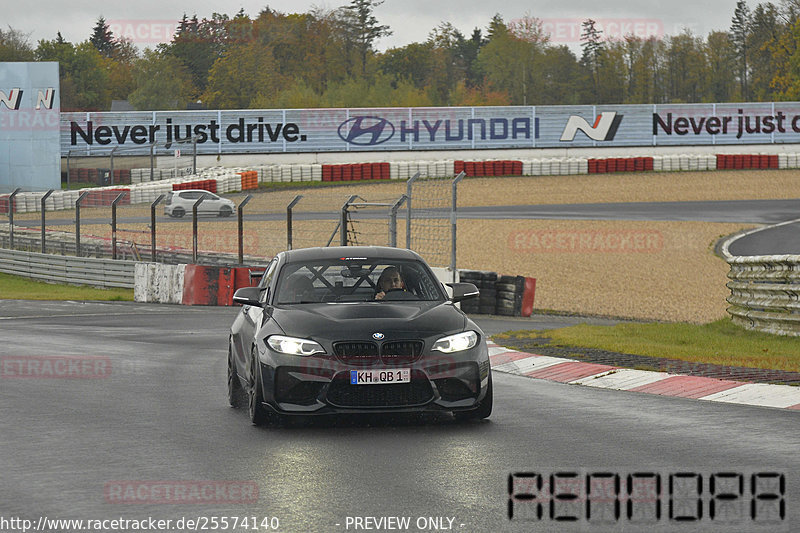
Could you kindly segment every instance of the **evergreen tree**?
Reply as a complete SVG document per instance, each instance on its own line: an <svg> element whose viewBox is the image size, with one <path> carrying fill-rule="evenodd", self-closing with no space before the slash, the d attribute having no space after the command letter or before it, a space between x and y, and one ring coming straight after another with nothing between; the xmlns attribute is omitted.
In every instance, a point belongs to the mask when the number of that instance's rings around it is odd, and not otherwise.
<svg viewBox="0 0 800 533"><path fill-rule="evenodd" d="M592 92L594 99L594 103L597 103L599 95L599 73L601 61L601 56L604 48L601 38L602 31L596 27L596 21L587 18L582 24L582 33L580 38L582 51L581 63L588 69L591 77Z"/></svg>
<svg viewBox="0 0 800 533"><path fill-rule="evenodd" d="M749 100L748 74L748 62L749 56L748 39L750 31L751 21L751 14L749 8L744 0L739 0L736 5L730 31L730 37L737 57L742 100Z"/></svg>
<svg viewBox="0 0 800 533"><path fill-rule="evenodd" d="M389 26L379 24L377 19L374 15L374 9L382 4L384 0L351 0L350 4L346 9L351 13L356 46L361 60L362 75L366 74L367 55L373 50L373 43L378 39L392 34Z"/></svg>
<svg viewBox="0 0 800 533"><path fill-rule="evenodd" d="M110 31L109 26L102 15L98 19L93 31L91 38L89 39L91 43L101 55L108 58L111 57L116 49L117 45L113 37L113 33Z"/></svg>

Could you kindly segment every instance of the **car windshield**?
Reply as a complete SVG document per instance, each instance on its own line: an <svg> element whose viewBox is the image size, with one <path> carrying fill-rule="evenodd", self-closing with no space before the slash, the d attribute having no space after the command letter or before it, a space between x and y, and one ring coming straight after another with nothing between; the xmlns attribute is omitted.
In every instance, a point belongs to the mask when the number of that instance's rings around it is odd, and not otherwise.
<svg viewBox="0 0 800 533"><path fill-rule="evenodd" d="M356 260L336 259L291 263L286 264L281 270L277 287L277 304L298 304L328 302L440 301L446 299L440 284L421 261L375 259L371 260L362 259Z"/></svg>

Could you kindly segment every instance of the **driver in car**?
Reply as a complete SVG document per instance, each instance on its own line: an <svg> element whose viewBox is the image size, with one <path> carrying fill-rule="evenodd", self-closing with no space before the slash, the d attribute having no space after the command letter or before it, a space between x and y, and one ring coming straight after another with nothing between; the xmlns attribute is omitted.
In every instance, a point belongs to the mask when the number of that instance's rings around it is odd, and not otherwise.
<svg viewBox="0 0 800 533"><path fill-rule="evenodd" d="M383 300L387 292L396 290L405 291L405 284L397 267L393 266L388 266L383 271L379 277L377 284L379 291L374 298L377 300Z"/></svg>

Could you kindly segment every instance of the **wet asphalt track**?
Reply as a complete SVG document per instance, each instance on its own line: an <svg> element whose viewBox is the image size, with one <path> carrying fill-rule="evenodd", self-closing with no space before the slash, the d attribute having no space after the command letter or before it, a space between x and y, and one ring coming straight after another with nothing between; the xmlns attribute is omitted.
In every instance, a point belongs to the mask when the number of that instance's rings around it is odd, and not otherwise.
<svg viewBox="0 0 800 533"><path fill-rule="evenodd" d="M55 356L102 358L110 370L96 379L18 378L5 371L0 378L0 517L80 519L99 518L262 517L278 517L281 532L356 531L347 517L411 517L410 531L435 531L427 517L452 517L452 531L793 531L800 522L800 419L797 412L597 389L495 374L496 408L488 422L457 424L446 416L421 418L348 418L307 421L280 428L254 428L244 414L227 406L225 395L225 353L227 329L236 309L118 303L33 302L0 300L0 351L5 359ZM625 503L620 521L601 522L596 506L593 521L585 519L585 499L553 508L558 516L580 515L578 523L554 521L546 504L542 520L508 520L508 474L523 472L550 474L573 471L581 474L655 472L664 476L660 494L649 501L660 502L661 517L645 515L649 523L634 523L625 517ZM115 503L108 489L136 482L167 482L174 486L209 480L239 481L257 487L257 498L243 503L225 501L222 495L201 503ZM748 483L756 473L773 472L785 474L784 520L770 514L769 500L758 500L760 516L776 518L766 526L750 518L751 490L747 482L724 522L717 507L716 519L710 519L710 475L723 472L744 475ZM696 516L697 497L690 494L669 508L668 476L677 473L703 475L702 518L699 522L672 522L668 516ZM535 327L573 320L561 317L497 320L478 318L488 333L508 328L509 324ZM530 508L517 503L517 517ZM756 491L780 490L759 484Z"/></svg>

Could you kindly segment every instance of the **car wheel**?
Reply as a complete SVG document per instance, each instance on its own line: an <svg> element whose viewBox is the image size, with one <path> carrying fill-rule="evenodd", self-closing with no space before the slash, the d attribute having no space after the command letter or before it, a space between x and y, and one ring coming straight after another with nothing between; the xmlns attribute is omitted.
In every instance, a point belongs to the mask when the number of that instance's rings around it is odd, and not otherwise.
<svg viewBox="0 0 800 533"><path fill-rule="evenodd" d="M248 395L248 400L249 414L252 424L257 426L265 424L268 420L268 414L262 406L263 398L262 392L261 373L256 355L254 352L251 367L251 372Z"/></svg>
<svg viewBox="0 0 800 533"><path fill-rule="evenodd" d="M220 208L219 215L221 217L230 217L233 213L233 211L231 207L227 206L223 206Z"/></svg>
<svg viewBox="0 0 800 533"><path fill-rule="evenodd" d="M491 415L493 404L493 394L492 377L490 372L486 395L477 408L471 410L454 412L454 416L456 420L460 421L484 419Z"/></svg>
<svg viewBox="0 0 800 533"><path fill-rule="evenodd" d="M243 407L244 403L243 399L244 393L234 366L232 351L229 345L228 354L227 374L228 394L228 400L232 408L238 408Z"/></svg>
<svg viewBox="0 0 800 533"><path fill-rule="evenodd" d="M172 210L172 212L171 216L172 216L176 218L182 218L185 214L185 212L183 208L177 207Z"/></svg>

